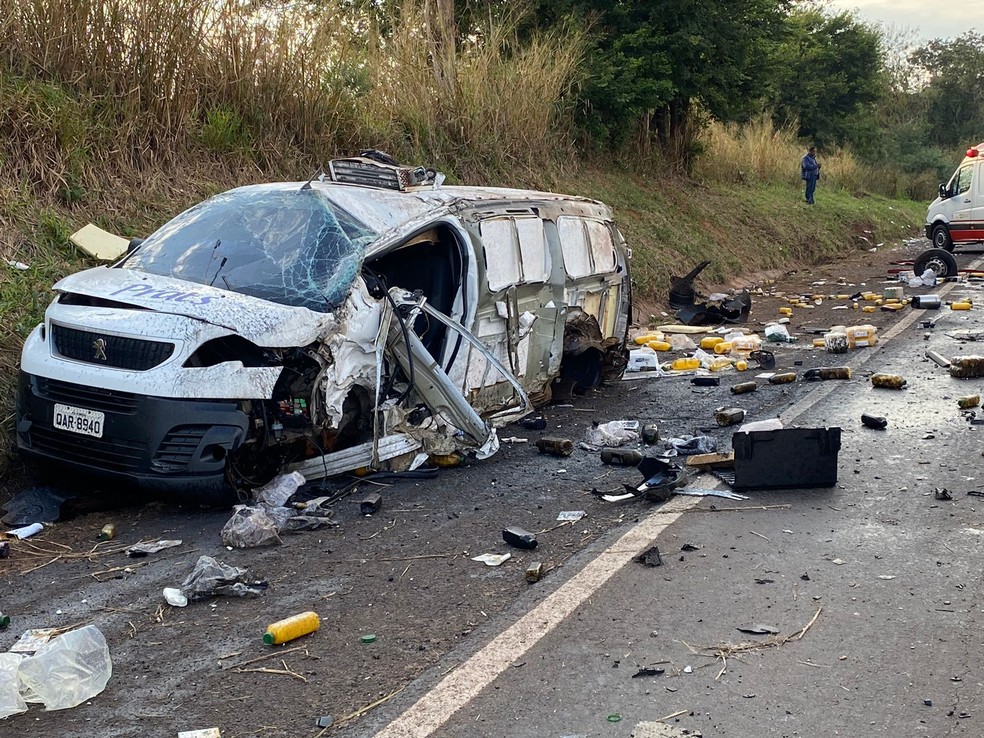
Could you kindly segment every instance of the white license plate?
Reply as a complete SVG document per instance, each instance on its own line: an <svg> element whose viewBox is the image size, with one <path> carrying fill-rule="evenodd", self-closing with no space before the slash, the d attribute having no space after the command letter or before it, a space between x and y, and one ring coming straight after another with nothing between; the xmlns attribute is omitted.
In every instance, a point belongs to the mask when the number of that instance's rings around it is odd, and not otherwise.
<svg viewBox="0 0 984 738"><path fill-rule="evenodd" d="M101 438L103 434L104 412L58 404L54 405L54 427L66 431Z"/></svg>

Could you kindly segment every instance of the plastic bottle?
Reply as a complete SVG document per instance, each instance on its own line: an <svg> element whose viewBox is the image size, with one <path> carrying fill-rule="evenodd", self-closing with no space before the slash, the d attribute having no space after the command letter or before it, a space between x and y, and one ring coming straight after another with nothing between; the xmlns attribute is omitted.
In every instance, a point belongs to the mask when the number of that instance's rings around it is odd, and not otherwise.
<svg viewBox="0 0 984 738"><path fill-rule="evenodd" d="M748 366L747 360L740 359L733 363L736 370L742 372L747 370Z"/></svg>
<svg viewBox="0 0 984 738"><path fill-rule="evenodd" d="M112 523L110 523L103 526L97 538L98 541L107 541L112 540L115 536L116 525Z"/></svg>
<svg viewBox="0 0 984 738"><path fill-rule="evenodd" d="M678 358L674 360L671 365L672 369L679 371L691 370L699 368L701 364L699 359L690 357L686 357L684 358Z"/></svg>
<svg viewBox="0 0 984 738"><path fill-rule="evenodd" d="M730 353L732 350L733 344L727 341L723 341L714 345L713 349L716 354L721 355Z"/></svg>
<svg viewBox="0 0 984 738"><path fill-rule="evenodd" d="M309 611L294 615L288 618L273 623L268 626L263 636L264 644L273 645L281 644L318 630L320 623L320 619L316 612Z"/></svg>
<svg viewBox="0 0 984 738"><path fill-rule="evenodd" d="M642 427L642 437L644 442L648 444L655 444L660 438L658 427L656 424L647 424Z"/></svg>
<svg viewBox="0 0 984 738"><path fill-rule="evenodd" d="M887 418L864 413L861 417L862 424L866 427L878 430L884 430L887 426Z"/></svg>
<svg viewBox="0 0 984 738"><path fill-rule="evenodd" d="M645 345L655 351L659 352L663 352L670 351L672 347L670 343L666 341L653 340L646 343Z"/></svg>
<svg viewBox="0 0 984 738"><path fill-rule="evenodd" d="M732 352L745 357L750 353L761 349L761 338L757 335L743 335L732 340Z"/></svg>
<svg viewBox="0 0 984 738"><path fill-rule="evenodd" d="M725 340L719 336L704 336L700 342L700 348L706 350L711 350L718 344Z"/></svg>
<svg viewBox="0 0 984 738"><path fill-rule="evenodd" d="M786 316L791 316L793 313L793 307L780 307L778 310L779 313Z"/></svg>
<svg viewBox="0 0 984 738"><path fill-rule="evenodd" d="M755 391L757 388L757 383L753 381L743 382L732 386L730 391L734 394L743 394Z"/></svg>
<svg viewBox="0 0 984 738"><path fill-rule="evenodd" d="M653 341L662 341L665 336L661 333L651 333L639 336L638 336L633 339L634 343L641 346Z"/></svg>
<svg viewBox="0 0 984 738"><path fill-rule="evenodd" d="M732 360L725 356L724 356L714 358L707 367L711 371L720 371L732 367Z"/></svg>
<svg viewBox="0 0 984 738"><path fill-rule="evenodd" d="M834 331L832 331L824 335L824 343L826 350L830 353L840 354L847 352L850 344L849 338L846 332Z"/></svg>
<svg viewBox="0 0 984 738"><path fill-rule="evenodd" d="M917 295L912 298L912 307L919 309L938 309L942 306L942 301L939 295Z"/></svg>
<svg viewBox="0 0 984 738"><path fill-rule="evenodd" d="M900 389L904 388L906 384L906 380L898 374L876 373L871 376L871 381L873 386L877 387L893 389Z"/></svg>
<svg viewBox="0 0 984 738"><path fill-rule="evenodd" d="M964 311L971 310L972 306L969 301L959 301L951 303L951 309L957 311Z"/></svg>

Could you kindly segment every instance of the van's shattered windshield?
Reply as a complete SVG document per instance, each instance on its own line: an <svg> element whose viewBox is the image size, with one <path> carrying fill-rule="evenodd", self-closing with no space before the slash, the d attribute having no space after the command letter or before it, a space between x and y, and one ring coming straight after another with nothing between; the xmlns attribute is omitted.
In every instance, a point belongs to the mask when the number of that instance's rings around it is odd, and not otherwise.
<svg viewBox="0 0 984 738"><path fill-rule="evenodd" d="M378 235L314 189L275 190L259 186L241 188L218 195L182 213L149 236L135 252L119 266L212 286L284 304L324 312L338 306L348 293L363 260L365 247Z"/></svg>

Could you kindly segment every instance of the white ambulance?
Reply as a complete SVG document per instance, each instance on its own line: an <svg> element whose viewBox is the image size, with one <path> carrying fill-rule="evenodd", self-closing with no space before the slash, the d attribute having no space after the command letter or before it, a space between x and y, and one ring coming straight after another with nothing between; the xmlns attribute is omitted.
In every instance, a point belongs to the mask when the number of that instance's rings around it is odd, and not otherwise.
<svg viewBox="0 0 984 738"><path fill-rule="evenodd" d="M965 157L948 182L939 186L939 196L929 205L925 227L926 237L932 241L934 248L952 251L955 245L984 241L984 142L968 149Z"/></svg>

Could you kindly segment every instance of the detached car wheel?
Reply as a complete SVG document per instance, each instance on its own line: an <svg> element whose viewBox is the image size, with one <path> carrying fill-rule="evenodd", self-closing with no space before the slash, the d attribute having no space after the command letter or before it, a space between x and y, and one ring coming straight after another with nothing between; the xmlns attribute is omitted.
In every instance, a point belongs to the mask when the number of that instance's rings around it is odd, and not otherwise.
<svg viewBox="0 0 984 738"><path fill-rule="evenodd" d="M932 236L933 248L942 249L952 253L954 246L948 228L944 225L940 224L933 229Z"/></svg>
<svg viewBox="0 0 984 738"><path fill-rule="evenodd" d="M917 276L921 276L926 269L932 269L939 278L954 277L958 275L958 268L956 260L952 253L947 250L939 248L933 248L924 252L917 257L914 263L914 272Z"/></svg>

